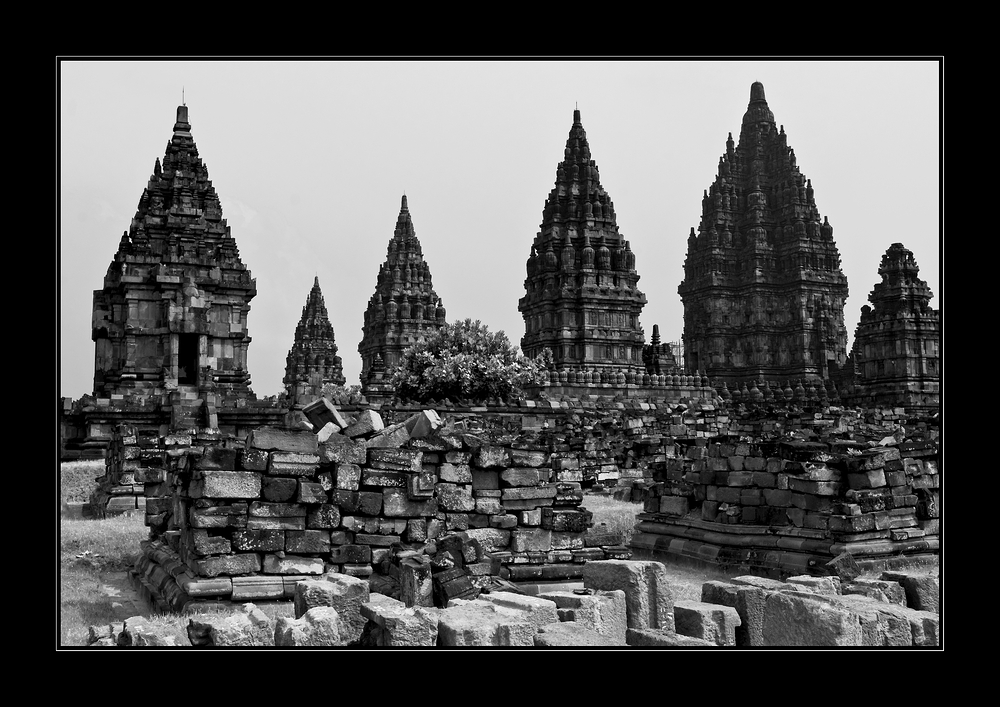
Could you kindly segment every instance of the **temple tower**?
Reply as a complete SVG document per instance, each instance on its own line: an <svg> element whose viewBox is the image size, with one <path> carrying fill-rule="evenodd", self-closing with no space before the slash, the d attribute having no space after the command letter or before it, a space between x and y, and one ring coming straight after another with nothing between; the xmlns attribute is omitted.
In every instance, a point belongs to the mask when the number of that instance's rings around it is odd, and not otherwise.
<svg viewBox="0 0 1000 707"><path fill-rule="evenodd" d="M441 300L434 291L429 267L424 258L408 208L407 197L403 195L394 233L388 244L386 262L380 266L376 287L364 315L363 338L358 347L362 360L361 383L366 384L377 356L381 358L378 368L388 375L398 363L404 350L445 324L446 312Z"/></svg>
<svg viewBox="0 0 1000 707"><path fill-rule="evenodd" d="M882 279L867 297L872 306L863 305L860 320L855 332L853 351L855 370L853 398L858 404L914 408L931 408L940 406L940 313L929 306L932 293L926 282L918 277L919 269L911 251L899 243L893 243L883 256L878 272Z"/></svg>
<svg viewBox="0 0 1000 707"><path fill-rule="evenodd" d="M684 305L684 331L685 367L704 371L713 379L731 384L761 379L821 379L846 362L847 336L843 313L848 290L832 228L825 216L821 221L811 182L799 171L793 150L788 145L783 125L779 130L765 99L763 84L756 82L751 87L749 104L743 119L738 146L729 135L714 184L704 194L697 235L693 227L689 235L684 278L678 289Z"/></svg>
<svg viewBox="0 0 1000 707"><path fill-rule="evenodd" d="M239 256L239 251L222 214L221 204L190 132L187 106L177 107L176 120L162 163L157 159L135 215L105 275L103 289L95 291L92 330L95 352L94 396L102 397L134 396L146 399L177 390L212 391L222 397L252 397L246 364L249 342L247 318L257 286Z"/></svg>
<svg viewBox="0 0 1000 707"><path fill-rule="evenodd" d="M303 396L317 397L321 395L323 386L329 384L343 386L346 380L342 372L342 360L338 353L333 330L317 276L303 308L300 320L296 327L293 344L286 358L286 370L283 382L287 395L293 400Z"/></svg>
<svg viewBox="0 0 1000 707"><path fill-rule="evenodd" d="M639 277L635 268L635 255L618 229L613 203L601 183L597 164L592 158L579 110L575 111L563 158L557 167L555 185L545 202L540 230L535 236L526 266L525 296L520 299L518 308L525 320L525 333L520 343L525 356L534 357L547 348L552 351L556 369L623 370L641 371L644 336L638 319L647 298L636 288Z"/></svg>

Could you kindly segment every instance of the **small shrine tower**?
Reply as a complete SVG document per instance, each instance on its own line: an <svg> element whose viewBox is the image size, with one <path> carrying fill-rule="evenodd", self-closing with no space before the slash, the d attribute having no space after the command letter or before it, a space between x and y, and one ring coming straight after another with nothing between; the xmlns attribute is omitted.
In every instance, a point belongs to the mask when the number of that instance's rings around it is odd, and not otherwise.
<svg viewBox="0 0 1000 707"><path fill-rule="evenodd" d="M320 287L318 276L316 276L295 331L293 344L286 358L286 370L283 382L288 397L292 402L302 397L315 398L321 396L323 385L330 384L342 386L346 381L342 371L342 359L337 354L338 348L335 342L334 332Z"/></svg>
<svg viewBox="0 0 1000 707"><path fill-rule="evenodd" d="M388 376L400 360L403 351L443 325L446 320L446 310L433 288L429 266L425 261L408 208L407 197L403 195L394 233L388 244L386 262L380 266L375 291L364 314L363 338L358 347L362 360L361 384L365 386L374 367Z"/></svg>
<svg viewBox="0 0 1000 707"><path fill-rule="evenodd" d="M217 195L193 139L186 105L177 107L175 125L162 162L157 159L135 215L105 275L103 288L94 292L92 338L95 343L94 396L152 398L183 389L203 393L209 389L222 398L253 398L246 365L249 342L247 318L257 285L241 259Z"/></svg>
<svg viewBox="0 0 1000 707"><path fill-rule="evenodd" d="M825 216L821 221L811 182L800 172L782 125L779 129L765 99L763 84L756 82L751 85L749 105L743 118L738 145L730 132L714 183L704 194L698 233L692 228L688 238L683 280L678 288L684 305L684 362L686 369L704 371L712 380L735 384L763 379L824 379L846 363L848 343L843 311L849 289L831 227Z"/></svg>
<svg viewBox="0 0 1000 707"><path fill-rule="evenodd" d="M574 110L573 121L565 147L563 161L558 163L555 184L545 203L540 230L535 236L526 265L525 294L517 305L525 321L525 333L520 342L524 356L535 357L546 348L552 351L556 369L585 369L596 372L615 371L642 371L644 335L638 319L647 298L638 289L634 254L618 228L613 202L601 183L597 164L592 158L579 110Z"/></svg>
<svg viewBox="0 0 1000 707"><path fill-rule="evenodd" d="M855 373L852 399L858 404L867 405L901 406L910 409L932 409L940 406L940 342L941 334L940 313L929 306L932 293L927 283L918 277L919 269L911 251L895 242L883 255L878 272L882 279L868 296L871 306L863 305L859 323L856 329L852 354Z"/></svg>

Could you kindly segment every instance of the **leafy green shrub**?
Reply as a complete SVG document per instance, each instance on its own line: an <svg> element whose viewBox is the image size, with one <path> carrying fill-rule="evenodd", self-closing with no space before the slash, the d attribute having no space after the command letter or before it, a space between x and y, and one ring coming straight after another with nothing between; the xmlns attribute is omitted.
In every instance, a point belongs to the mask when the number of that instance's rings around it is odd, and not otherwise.
<svg viewBox="0 0 1000 707"><path fill-rule="evenodd" d="M400 398L424 402L449 399L454 400L468 399L481 401L494 398L504 400L519 395L523 386L537 382L540 372L551 363L551 353L547 350L533 360L522 356L503 331L492 332L478 320L467 320L445 325L426 339L405 350L398 366L391 372L391 382Z"/></svg>

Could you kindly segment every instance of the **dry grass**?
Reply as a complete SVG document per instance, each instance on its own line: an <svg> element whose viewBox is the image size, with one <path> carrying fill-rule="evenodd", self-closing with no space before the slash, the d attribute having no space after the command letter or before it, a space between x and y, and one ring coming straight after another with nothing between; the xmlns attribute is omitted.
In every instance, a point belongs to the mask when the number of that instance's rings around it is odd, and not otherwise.
<svg viewBox="0 0 1000 707"><path fill-rule="evenodd" d="M62 520L60 532L60 646L82 646L87 644L89 626L115 625L115 611L112 599L101 588L111 573L122 573L134 564L139 552L139 543L149 535L141 515L103 520Z"/></svg>
<svg viewBox="0 0 1000 707"><path fill-rule="evenodd" d="M587 494L584 498L583 507L593 513L593 521L595 526L603 524L607 526L607 532L619 535L621 545L628 546L631 541L636 523L636 515L644 510L642 504L616 500L611 496Z"/></svg>
<svg viewBox="0 0 1000 707"><path fill-rule="evenodd" d="M636 515L643 512L643 504L616 500L612 496L587 494L584 499L583 506L592 513L595 526L602 523L607 524L607 531L619 535L622 545L629 546L637 523ZM746 575L746 571L726 571L707 566L697 566L672 562L668 559L664 562L671 585L675 593L675 601L689 600L700 601L703 583L710 581L725 581L737 576Z"/></svg>

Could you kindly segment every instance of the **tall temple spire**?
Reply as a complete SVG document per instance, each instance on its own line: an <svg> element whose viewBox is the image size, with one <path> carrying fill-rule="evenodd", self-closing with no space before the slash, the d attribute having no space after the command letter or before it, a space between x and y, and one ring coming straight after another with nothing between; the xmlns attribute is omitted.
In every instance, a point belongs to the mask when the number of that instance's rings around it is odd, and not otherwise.
<svg viewBox="0 0 1000 707"><path fill-rule="evenodd" d="M366 384L376 358L380 357L388 374L398 362L404 350L444 324L446 312L432 285L430 269L424 258L408 207L407 197L404 193L393 234L388 243L386 260L380 268L375 289L364 315L363 338L358 347L362 360L361 383Z"/></svg>
<svg viewBox="0 0 1000 707"><path fill-rule="evenodd" d="M631 251L625 254L623 237L619 232L613 203L601 183L598 165L593 159L579 109L574 109L572 125L565 145L563 159L557 164L555 185L545 202L540 229L535 237L527 263L526 295L518 302L526 327L520 345L525 355L533 357L547 348L552 351L557 368L579 367L617 369L640 368L643 333L637 319L647 299L636 287L639 278Z"/></svg>
<svg viewBox="0 0 1000 707"><path fill-rule="evenodd" d="M317 275L302 311L300 320L296 327L292 346L286 358L286 371L283 381L286 392L291 399L305 396L314 398L321 395L323 384L344 385L346 380L342 372L342 362L335 340L334 332L320 287L319 279Z"/></svg>
<svg viewBox="0 0 1000 707"><path fill-rule="evenodd" d="M252 395L246 361L249 341L246 325L250 301L256 294L255 280L240 259L239 252L222 213L221 204L193 138L186 104L177 107L173 132L161 163L157 158L127 233L123 236L105 277L103 289L94 292L93 339L96 345L94 394L98 395L122 394L157 397L182 385L210 386L219 394L246 397Z"/></svg>
<svg viewBox="0 0 1000 707"><path fill-rule="evenodd" d="M842 311L849 292L829 223L821 223L812 185L799 170L783 129L778 131L761 82L753 82L736 149L730 132L715 180L703 199L698 234L689 236L684 279L678 289L685 307L684 335L686 367L735 384L767 376L778 378L823 378L845 363L847 335Z"/></svg>

